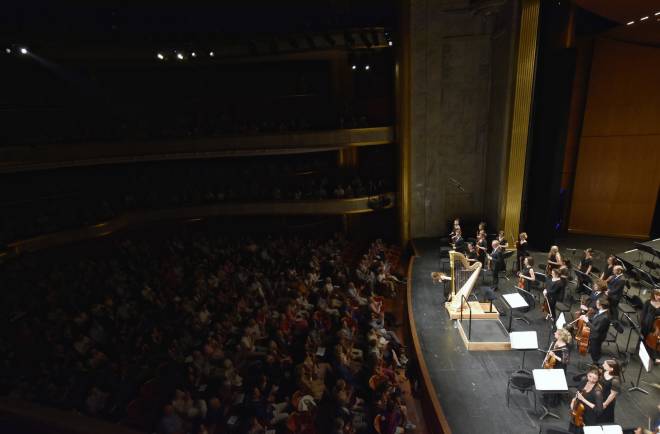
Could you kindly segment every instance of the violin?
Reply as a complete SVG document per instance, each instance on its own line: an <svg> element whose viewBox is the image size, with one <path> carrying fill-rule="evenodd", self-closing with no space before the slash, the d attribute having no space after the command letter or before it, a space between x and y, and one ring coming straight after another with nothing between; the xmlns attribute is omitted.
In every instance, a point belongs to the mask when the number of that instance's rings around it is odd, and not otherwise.
<svg viewBox="0 0 660 434"><path fill-rule="evenodd" d="M542 365L544 369L554 369L557 361L558 360L553 357L552 357L550 353L551 353L557 341L553 341L555 342L552 342L549 348L548 352L547 352Z"/></svg>
<svg viewBox="0 0 660 434"><path fill-rule="evenodd" d="M577 399L577 394L581 391L578 391L572 402L570 419L572 424L577 427L582 427L585 425L584 420L585 405Z"/></svg>
<svg viewBox="0 0 660 434"><path fill-rule="evenodd" d="M647 346L654 351L658 351L660 348L660 317L656 317L653 326L653 330L647 334L644 341Z"/></svg>

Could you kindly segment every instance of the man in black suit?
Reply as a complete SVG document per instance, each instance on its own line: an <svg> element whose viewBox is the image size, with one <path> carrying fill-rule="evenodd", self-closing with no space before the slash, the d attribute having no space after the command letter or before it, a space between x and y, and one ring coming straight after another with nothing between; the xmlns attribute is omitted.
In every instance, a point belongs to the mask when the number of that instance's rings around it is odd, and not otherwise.
<svg viewBox="0 0 660 434"><path fill-rule="evenodd" d="M454 245L454 250L461 253L464 253L466 249L466 244L465 240L462 236L462 232L461 232L460 228L456 230L453 243Z"/></svg>
<svg viewBox="0 0 660 434"><path fill-rule="evenodd" d="M589 344L589 352L594 364L598 364L601 355L603 342L607 336L610 324L610 320L608 312L609 307L609 303L606 297L602 297L597 300L596 305L599 311L589 319L587 315L582 315L581 319L586 322L590 329Z"/></svg>
<svg viewBox="0 0 660 434"><path fill-rule="evenodd" d="M608 288L606 292L610 302L611 320L618 320L618 305L624 293L625 279L623 273L623 267L617 265L613 267L613 276L608 283Z"/></svg>
<svg viewBox="0 0 660 434"><path fill-rule="evenodd" d="M493 277L493 285L496 290L498 286L498 276L500 271L504 271L506 267L504 259L504 253L502 248L498 240L493 240L491 246L492 244L492 250L489 258L491 261Z"/></svg>

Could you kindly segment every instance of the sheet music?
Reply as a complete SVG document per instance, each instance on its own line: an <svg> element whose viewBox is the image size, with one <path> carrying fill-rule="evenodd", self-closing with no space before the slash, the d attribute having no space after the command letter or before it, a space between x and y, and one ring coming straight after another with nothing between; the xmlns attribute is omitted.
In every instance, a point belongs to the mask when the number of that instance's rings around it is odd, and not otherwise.
<svg viewBox="0 0 660 434"><path fill-rule="evenodd" d="M561 312L556 322L556 328L558 329L563 328L566 323L565 317L563 312Z"/></svg>
<svg viewBox="0 0 660 434"><path fill-rule="evenodd" d="M650 357L648 353L644 344L640 344L639 354L640 360L647 372L650 372L652 368L652 365Z"/></svg>

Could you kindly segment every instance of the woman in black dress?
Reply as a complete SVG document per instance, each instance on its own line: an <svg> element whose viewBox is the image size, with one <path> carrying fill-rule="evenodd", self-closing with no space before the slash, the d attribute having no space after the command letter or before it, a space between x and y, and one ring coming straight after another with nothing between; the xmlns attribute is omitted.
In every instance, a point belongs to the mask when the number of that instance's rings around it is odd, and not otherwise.
<svg viewBox="0 0 660 434"><path fill-rule="evenodd" d="M606 283L610 282L609 281L613 276L613 269L616 264L615 262L615 258L613 255L609 255L607 259L607 266L605 270L601 273L601 275L600 279L604 281Z"/></svg>
<svg viewBox="0 0 660 434"><path fill-rule="evenodd" d="M476 245L477 249L477 253L479 261L480 261L485 269L486 267L487 247L486 232L482 230L478 233L478 237Z"/></svg>
<svg viewBox="0 0 660 434"><path fill-rule="evenodd" d="M531 288L535 281L535 276L533 268L534 262L533 257L529 256L524 258L522 271L518 274L520 278L524 279L523 285L521 287L530 293Z"/></svg>
<svg viewBox="0 0 660 434"><path fill-rule="evenodd" d="M579 270L588 277L584 277L580 274L578 274L578 291L588 293L584 287L583 289L583 285L591 286L591 279L587 276L589 276L592 270L593 266L593 249L587 248L584 252L584 258L580 261Z"/></svg>
<svg viewBox="0 0 660 434"><path fill-rule="evenodd" d="M644 304L641 315L641 328L642 336L646 337L654 331L654 325L656 318L660 317L660 288L654 288L651 298ZM645 344L648 351L652 358L657 362L660 357L660 354L652 348Z"/></svg>
<svg viewBox="0 0 660 434"><path fill-rule="evenodd" d="M615 412L614 412L616 400L621 389L620 376L620 364L615 360L606 360L603 364L602 390L603 400L603 410L598 419L598 424L614 424Z"/></svg>
<svg viewBox="0 0 660 434"><path fill-rule="evenodd" d="M579 404L584 405L583 422L585 423L581 426L575 426L572 415L569 430L573 433L578 434L582 434L584 425L590 426L598 424L598 417L602 411L602 407L603 397L602 388L599 383L599 372L597 368L593 368L588 371L585 381L584 379L578 387L578 390L570 405L571 410L575 410Z"/></svg>
<svg viewBox="0 0 660 434"><path fill-rule="evenodd" d="M550 310L551 315L552 313L552 318L556 318L556 304L563 294L564 288L566 284L566 280L560 277L559 269L553 268L551 271L552 278L546 282L546 288L542 293L547 297Z"/></svg>
<svg viewBox="0 0 660 434"><path fill-rule="evenodd" d="M551 350L548 355L548 359L552 358L554 361L553 369L562 369L566 371L569 361L569 345L572 339L571 334L565 329L561 328L556 330L554 334L555 342Z"/></svg>
<svg viewBox="0 0 660 434"><path fill-rule="evenodd" d="M552 269L558 269L562 266L562 261L558 246L551 246L550 250L547 255L546 274L549 278Z"/></svg>
<svg viewBox="0 0 660 434"><path fill-rule="evenodd" d="M522 232L519 234L519 238L516 244L516 249L517 263L516 261L517 270L521 270L523 267L523 262L525 257L530 257L529 253L527 249L527 236L526 232Z"/></svg>

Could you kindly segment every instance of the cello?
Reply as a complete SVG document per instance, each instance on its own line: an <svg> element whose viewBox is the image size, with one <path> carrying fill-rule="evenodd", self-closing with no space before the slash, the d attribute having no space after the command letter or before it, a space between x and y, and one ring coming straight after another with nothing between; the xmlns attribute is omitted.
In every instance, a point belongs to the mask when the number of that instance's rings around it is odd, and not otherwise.
<svg viewBox="0 0 660 434"><path fill-rule="evenodd" d="M656 317L653 324L653 330L647 334L644 340L646 346L653 350L657 352L660 348L660 317Z"/></svg>

